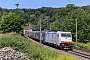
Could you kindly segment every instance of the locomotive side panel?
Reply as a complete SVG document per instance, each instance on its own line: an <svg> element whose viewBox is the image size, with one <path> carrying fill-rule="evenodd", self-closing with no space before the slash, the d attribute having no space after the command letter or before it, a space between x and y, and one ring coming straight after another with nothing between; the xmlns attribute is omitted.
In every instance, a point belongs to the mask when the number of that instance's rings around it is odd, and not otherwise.
<svg viewBox="0 0 90 60"><path fill-rule="evenodd" d="M47 34L46 32L45 38L45 42L52 43L52 44L56 44L58 40L57 35L57 33L55 32L48 32Z"/></svg>

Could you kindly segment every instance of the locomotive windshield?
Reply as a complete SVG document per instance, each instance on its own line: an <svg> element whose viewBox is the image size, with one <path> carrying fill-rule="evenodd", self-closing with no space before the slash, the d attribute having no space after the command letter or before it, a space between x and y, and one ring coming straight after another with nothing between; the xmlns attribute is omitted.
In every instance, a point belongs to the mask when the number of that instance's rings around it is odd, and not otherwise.
<svg viewBox="0 0 90 60"><path fill-rule="evenodd" d="M71 37L71 34L69 33L61 33L61 37Z"/></svg>

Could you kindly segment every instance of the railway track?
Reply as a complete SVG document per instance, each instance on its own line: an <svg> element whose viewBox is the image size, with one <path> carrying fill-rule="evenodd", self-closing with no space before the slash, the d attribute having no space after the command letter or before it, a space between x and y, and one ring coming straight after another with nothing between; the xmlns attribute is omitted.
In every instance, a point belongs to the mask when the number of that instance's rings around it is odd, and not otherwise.
<svg viewBox="0 0 90 60"><path fill-rule="evenodd" d="M72 53L79 56L86 58L90 60L90 50L82 49L83 48L74 47Z"/></svg>
<svg viewBox="0 0 90 60"><path fill-rule="evenodd" d="M90 60L90 51L83 50L83 52L81 48L79 48L79 49L75 47L74 49L73 47L73 51L68 51L69 53L74 54L76 55L87 59Z"/></svg>
<svg viewBox="0 0 90 60"><path fill-rule="evenodd" d="M44 47L57 52L57 53L64 54L67 56L70 56L71 54L76 56L81 60L90 60L90 51L83 49L75 47L74 46L72 51L68 49L67 50L65 49L61 50L57 48L54 48L50 46L45 45L41 44L42 45L44 46L42 47ZM37 42L36 41L31 39L34 43L40 44L41 43ZM26 37L29 39L31 38Z"/></svg>
<svg viewBox="0 0 90 60"><path fill-rule="evenodd" d="M72 51L70 53L80 56L85 58L90 59L90 55L85 54L80 52Z"/></svg>

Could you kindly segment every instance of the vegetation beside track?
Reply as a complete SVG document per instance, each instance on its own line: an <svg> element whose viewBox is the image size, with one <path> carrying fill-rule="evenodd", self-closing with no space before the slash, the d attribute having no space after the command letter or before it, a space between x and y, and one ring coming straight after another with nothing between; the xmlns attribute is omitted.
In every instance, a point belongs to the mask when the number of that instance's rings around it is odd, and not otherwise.
<svg viewBox="0 0 90 60"><path fill-rule="evenodd" d="M60 55L56 52L54 52L42 47L42 46L39 45L34 43L26 38L16 33L8 33L6 34L0 34L0 48L6 47L10 47L14 49L22 52L26 54L25 55L29 57L30 60L77 60L73 57L69 57L71 56L67 57L63 55Z"/></svg>
<svg viewBox="0 0 90 60"><path fill-rule="evenodd" d="M90 42L89 42L85 44L86 43L80 43L79 41L78 46L78 47L88 50L90 50ZM76 42L73 42L73 45L76 46Z"/></svg>

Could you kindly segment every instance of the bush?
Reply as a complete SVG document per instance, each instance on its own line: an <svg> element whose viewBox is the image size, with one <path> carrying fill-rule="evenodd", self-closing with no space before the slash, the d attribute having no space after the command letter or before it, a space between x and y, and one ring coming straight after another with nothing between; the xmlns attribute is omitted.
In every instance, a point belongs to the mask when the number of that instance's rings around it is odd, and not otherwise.
<svg viewBox="0 0 90 60"><path fill-rule="evenodd" d="M4 16L1 21L0 29L3 33L10 32L18 32L19 33L22 29L23 31L22 25L23 25L25 20L20 16L15 14L9 14L11 15Z"/></svg>

